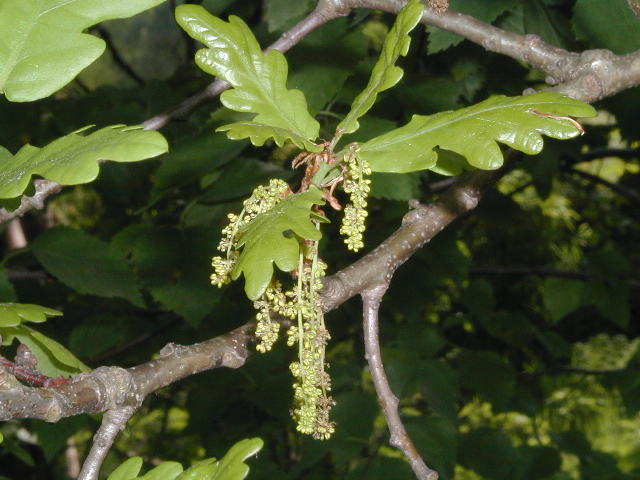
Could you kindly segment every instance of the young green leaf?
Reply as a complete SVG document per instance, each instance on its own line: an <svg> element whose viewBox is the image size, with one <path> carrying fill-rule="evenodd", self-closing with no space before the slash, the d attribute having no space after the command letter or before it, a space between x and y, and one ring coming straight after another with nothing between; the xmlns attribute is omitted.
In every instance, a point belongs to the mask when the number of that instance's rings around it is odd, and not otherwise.
<svg viewBox="0 0 640 480"><path fill-rule="evenodd" d="M165 139L159 132L142 130L138 125L134 127L118 125L103 128L87 135L82 135L78 131L57 139L42 148L26 144L13 156L0 146L0 160L3 166L0 176L0 198L11 198L21 195L28 185L32 175L38 175L65 185L73 185L90 182L96 178L99 172L98 162L102 160L110 160L118 162L134 162L151 158L166 152L169 148Z"/></svg>
<svg viewBox="0 0 640 480"><path fill-rule="evenodd" d="M337 128L347 134L356 131L359 127L358 118L362 117L373 105L379 93L392 87L398 83L403 75L403 70L394 64L398 58L407 54L411 41L409 34L421 18L425 7L417 0L411 0L399 13L394 24L386 38L379 58L373 69L368 83L364 90L356 97L352 104L351 110L343 120L338 124Z"/></svg>
<svg viewBox="0 0 640 480"><path fill-rule="evenodd" d="M450 150L464 156L469 163L476 168L489 170L499 168L503 162L503 157L497 141L528 154L538 154L543 148L542 134L558 139L572 138L581 134L580 126L567 116L590 117L596 114L595 109L586 103L552 92L543 92L526 96L513 97L495 96L475 105L455 111L449 111L427 116L414 115L408 124L368 141L360 146L359 155L369 163L373 171L403 173L435 168L438 160L438 149Z"/></svg>
<svg viewBox="0 0 640 480"><path fill-rule="evenodd" d="M22 343L28 346L38 360L37 369L44 374L51 377L56 377L62 375L69 375L91 370L90 368L82 362L66 348L56 341L33 329L24 325L6 329L7 333L14 336Z"/></svg>
<svg viewBox="0 0 640 480"><path fill-rule="evenodd" d="M286 88L288 65L282 52L273 50L264 55L250 28L239 18L233 15L226 22L208 13L203 7L196 5L181 5L176 8L176 18L181 27L193 38L209 47L196 52L196 63L206 72L224 79L235 88L225 91L221 96L221 101L226 107L236 111L256 113L252 121L241 125L231 124L217 129L233 131L233 138L250 138L257 145L262 145L268 136L274 136L280 142L287 138L298 146L309 151L321 151L320 147L311 142L317 138L320 124L309 114L304 94L298 90L290 90Z"/></svg>
<svg viewBox="0 0 640 480"><path fill-rule="evenodd" d="M312 185L309 191L288 196L269 211L259 215L240 232L237 245L243 249L232 273L234 281L244 272L245 280L245 291L249 299L256 301L264 292L273 277L273 262L280 270L288 272L296 269L298 265L301 239L319 240L322 235L310 219L312 213L311 208L313 204L324 205L322 191Z"/></svg>
<svg viewBox="0 0 640 480"><path fill-rule="evenodd" d="M139 480L173 480L177 478L183 471L182 465L176 462L171 461L167 461L162 463L156 467L151 470L141 477L139 477Z"/></svg>
<svg viewBox="0 0 640 480"><path fill-rule="evenodd" d="M3 0L0 5L0 88L10 101L31 101L46 97L61 88L102 54L106 44L102 39L82 32L93 25L106 20L129 17L162 3L165 0L45 0L41 1Z"/></svg>
<svg viewBox="0 0 640 480"><path fill-rule="evenodd" d="M137 477L142 467L143 462L141 457L136 456L128 459L115 469L109 476L106 480L135 480Z"/></svg>
<svg viewBox="0 0 640 480"><path fill-rule="evenodd" d="M47 317L52 316L60 316L63 312L49 308L32 304L6 303L0 303L0 327L14 327L19 325L23 322L41 323L46 321Z"/></svg>
<svg viewBox="0 0 640 480"><path fill-rule="evenodd" d="M243 462L248 458L257 454L263 448L263 441L259 438L251 438L242 440L233 445L221 460L217 462L217 469L209 480L242 480L248 475L249 467Z"/></svg>

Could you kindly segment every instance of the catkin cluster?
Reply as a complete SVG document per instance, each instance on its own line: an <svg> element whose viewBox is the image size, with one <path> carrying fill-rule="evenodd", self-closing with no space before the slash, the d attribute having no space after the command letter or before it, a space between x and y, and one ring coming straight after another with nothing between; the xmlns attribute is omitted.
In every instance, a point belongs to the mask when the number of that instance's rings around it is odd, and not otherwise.
<svg viewBox="0 0 640 480"><path fill-rule="evenodd" d="M357 147L352 145L345 157L345 161L347 169L343 186L345 192L349 194L351 203L345 207L340 233L345 236L344 240L348 249L356 252L364 247L363 238L363 233L365 230L365 222L367 215L367 198L370 191L370 186L371 180L364 177L371 174L371 169L367 161L359 157Z"/></svg>
<svg viewBox="0 0 640 480"><path fill-rule="evenodd" d="M289 185L281 179L272 179L268 186L258 186L253 192L251 196L244 201L243 209L239 215L228 213L229 224L222 231L222 238L218 246L218 250L225 253L225 257L217 256L212 258L212 265L214 272L211 276L211 283L219 287L230 282L232 272L238 258L236 244L238 232L260 214L269 210L282 200L290 190Z"/></svg>

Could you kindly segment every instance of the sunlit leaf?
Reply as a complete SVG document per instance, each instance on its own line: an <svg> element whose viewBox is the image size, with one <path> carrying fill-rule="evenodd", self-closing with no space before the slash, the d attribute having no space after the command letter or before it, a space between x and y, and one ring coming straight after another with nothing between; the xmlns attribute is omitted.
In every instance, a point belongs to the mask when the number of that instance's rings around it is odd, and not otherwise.
<svg viewBox="0 0 640 480"><path fill-rule="evenodd" d="M308 112L304 94L298 90L290 90L286 88L288 69L286 59L280 51L272 50L265 55L250 29L240 18L233 16L226 22L210 14L202 6L193 5L181 5L176 10L176 18L181 27L191 36L208 47L200 50L196 53L196 62L206 72L224 79L234 87L221 95L221 101L228 109L258 114L250 122L237 127L234 124L220 128L232 131L242 138L256 138L263 143L266 134L265 127L277 128L277 138L281 141L286 138L310 151L321 150L311 142L318 137L319 124Z"/></svg>
<svg viewBox="0 0 640 480"><path fill-rule="evenodd" d="M124 462L113 471L106 480L135 480L142 467L143 462L141 457L131 457Z"/></svg>
<svg viewBox="0 0 640 480"><path fill-rule="evenodd" d="M346 133L351 133L359 128L358 119L364 115L373 105L379 93L392 87L398 83L403 75L403 69L395 65L398 58L407 54L411 41L409 34L421 18L424 7L418 0L411 0L399 13L394 24L385 39L380 56L373 69L367 86L354 100L350 111L344 119L338 124L337 129L341 129Z"/></svg>
<svg viewBox="0 0 640 480"><path fill-rule="evenodd" d="M182 465L176 462L168 461L169 462L164 462L159 465L151 470L141 477L139 477L139 480L173 480L177 478L183 471Z"/></svg>
<svg viewBox="0 0 640 480"><path fill-rule="evenodd" d="M239 140L249 138L254 146L262 146L267 140L272 139L279 146L283 146L286 141L289 140L298 147L305 150L309 144L306 138L300 136L291 130L253 122L238 122L222 126L215 130L219 132L226 132L229 139Z"/></svg>
<svg viewBox="0 0 640 480"><path fill-rule="evenodd" d="M273 275L273 262L281 270L287 272L296 269L299 261L300 243L302 239L319 240L322 235L310 219L312 204L324 204L321 191L314 186L307 192L291 195L283 200L270 210L258 216L240 233L238 243L242 250L233 272L233 278L237 279L243 272L245 277L245 290L248 297L253 300L259 298L267 287Z"/></svg>
<svg viewBox="0 0 640 480"><path fill-rule="evenodd" d="M139 127L116 125L103 128L87 135L82 134L78 131L57 139L42 148L26 144L13 157L7 150L0 148L0 160L2 167L0 174L0 198L12 198L22 194L28 185L32 175L38 175L65 185L73 185L90 182L96 178L99 172L98 161L109 160L120 162L136 162L160 155L168 150L167 142L159 132L143 130Z"/></svg>
<svg viewBox="0 0 640 480"><path fill-rule="evenodd" d="M428 116L414 115L411 121L406 125L375 138L361 145L359 153L362 158L368 161L373 171L402 173L434 168L438 163L438 148L449 150L464 156L470 165L482 169L497 169L503 164L503 156L497 141L528 154L538 154L543 148L542 134L559 139L572 138L581 134L580 126L566 116L587 117L596 115L595 109L586 103L556 93L544 92L526 96L515 97L495 96L475 105L455 111L443 112Z"/></svg>
<svg viewBox="0 0 640 480"><path fill-rule="evenodd" d="M56 377L62 375L70 375L90 370L89 367L82 362L72 353L58 342L35 330L24 325L7 329L10 334L15 336L19 342L27 345L38 361L37 365L37 369L44 374L51 377Z"/></svg>
<svg viewBox="0 0 640 480"><path fill-rule="evenodd" d="M257 454L263 448L263 441L259 438L243 439L236 443L225 455L221 460L217 462L217 468L209 480L243 480L249 474L249 467L243 462L248 458Z"/></svg>
<svg viewBox="0 0 640 480"><path fill-rule="evenodd" d="M38 305L13 303L0 303L0 327L12 327L20 325L24 321L36 323L41 323L46 321L47 317L54 316L59 316L63 314L60 311Z"/></svg>
<svg viewBox="0 0 640 480"><path fill-rule="evenodd" d="M105 49L105 41L82 31L104 20L129 17L159 4L165 0L44 0L40 1L4 0L0 2L0 89L11 101L31 101L50 95L72 80L78 73L98 58Z"/></svg>

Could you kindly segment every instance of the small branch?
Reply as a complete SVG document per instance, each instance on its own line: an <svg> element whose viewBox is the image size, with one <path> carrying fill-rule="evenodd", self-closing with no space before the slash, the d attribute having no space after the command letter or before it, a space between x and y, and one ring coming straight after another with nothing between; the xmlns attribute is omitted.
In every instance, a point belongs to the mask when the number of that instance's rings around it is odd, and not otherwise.
<svg viewBox="0 0 640 480"><path fill-rule="evenodd" d="M4 223L15 218L20 217L30 209L42 209L44 206L44 202L48 196L59 192L64 186L52 181L39 179L34 181L35 193L33 196L22 196L20 206L16 209L10 212L3 208L0 208L0 223Z"/></svg>
<svg viewBox="0 0 640 480"><path fill-rule="evenodd" d="M426 465L406 431L398 410L399 401L391 389L382 361L379 340L379 309L381 301L388 284L362 292L363 305L364 339L366 355L376 392L390 431L390 444L399 449L406 455L412 469L419 480L438 480L438 474Z"/></svg>
<svg viewBox="0 0 640 480"><path fill-rule="evenodd" d="M226 334L197 344L186 346L169 344L162 349L158 358L128 369L116 367L99 367L91 372L75 376L61 385L52 385L39 388L26 386L20 383L11 373L4 369L0 370L0 422L16 418L33 418L55 423L62 418L82 413L98 413L138 404L150 394L161 388L188 376L207 370L220 367L238 368L243 365L249 354L248 346L253 340L254 323L250 322Z"/></svg>
<svg viewBox="0 0 640 480"><path fill-rule="evenodd" d="M129 77L140 86L144 86L145 82L143 78L130 66L113 43L112 38L108 30L101 26L96 26L95 29L107 44L115 64Z"/></svg>
<svg viewBox="0 0 640 480"><path fill-rule="evenodd" d="M83 465L77 480L98 480L101 467L118 434L125 428L128 421L137 409L137 407L129 406L107 411L103 416L102 422L100 428L94 436L91 449Z"/></svg>
<svg viewBox="0 0 640 480"><path fill-rule="evenodd" d="M298 43L307 35L323 24L331 20L348 14L350 9L333 0L319 0L315 10L289 30L285 32L271 45L265 49L265 53L272 50L286 51ZM159 130L176 118L181 118L187 115L204 102L214 98L231 86L223 80L218 79L213 82L205 89L188 98L174 108L153 117L143 122L144 128L148 130Z"/></svg>

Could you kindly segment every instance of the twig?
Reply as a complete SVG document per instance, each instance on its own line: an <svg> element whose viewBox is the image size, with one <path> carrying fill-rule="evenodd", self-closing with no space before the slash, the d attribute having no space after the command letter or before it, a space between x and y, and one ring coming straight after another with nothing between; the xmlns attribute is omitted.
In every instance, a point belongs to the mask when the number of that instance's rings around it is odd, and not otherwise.
<svg viewBox="0 0 640 480"><path fill-rule="evenodd" d="M64 187L56 182L48 180L39 180L34 180L35 192L34 196L22 196L20 206L16 209L10 212L3 208L0 209L0 223L4 223L15 218L24 215L29 209L42 209L44 206L44 200L50 195L58 192Z"/></svg>
<svg viewBox="0 0 640 480"><path fill-rule="evenodd" d="M94 436L91 449L83 464L82 469L76 480L97 480L99 477L100 470L106 456L114 442L118 434L125 428L128 421L138 408L131 405L107 411L104 415L102 421L100 428Z"/></svg>
<svg viewBox="0 0 640 480"><path fill-rule="evenodd" d="M414 445L405 428L400 417L398 407L399 401L390 386L382 361L379 340L379 307L387 285L382 285L362 292L363 308L364 338L366 357L377 395L387 422L390 433L390 444L399 449L405 454L413 471L419 480L438 480L438 474L427 466Z"/></svg>
<svg viewBox="0 0 640 480"><path fill-rule="evenodd" d="M237 368L243 365L249 354L248 346L253 340L254 322L248 323L224 335L193 345L185 346L169 344L162 349L158 358L128 369L116 367L100 367L89 373L78 375L61 385L47 386L43 388L29 387L19 383L6 369L0 369L0 422L16 418L32 418L55 422L62 418L82 413L99 413L142 402L148 395L181 379L209 369L222 367Z"/></svg>

